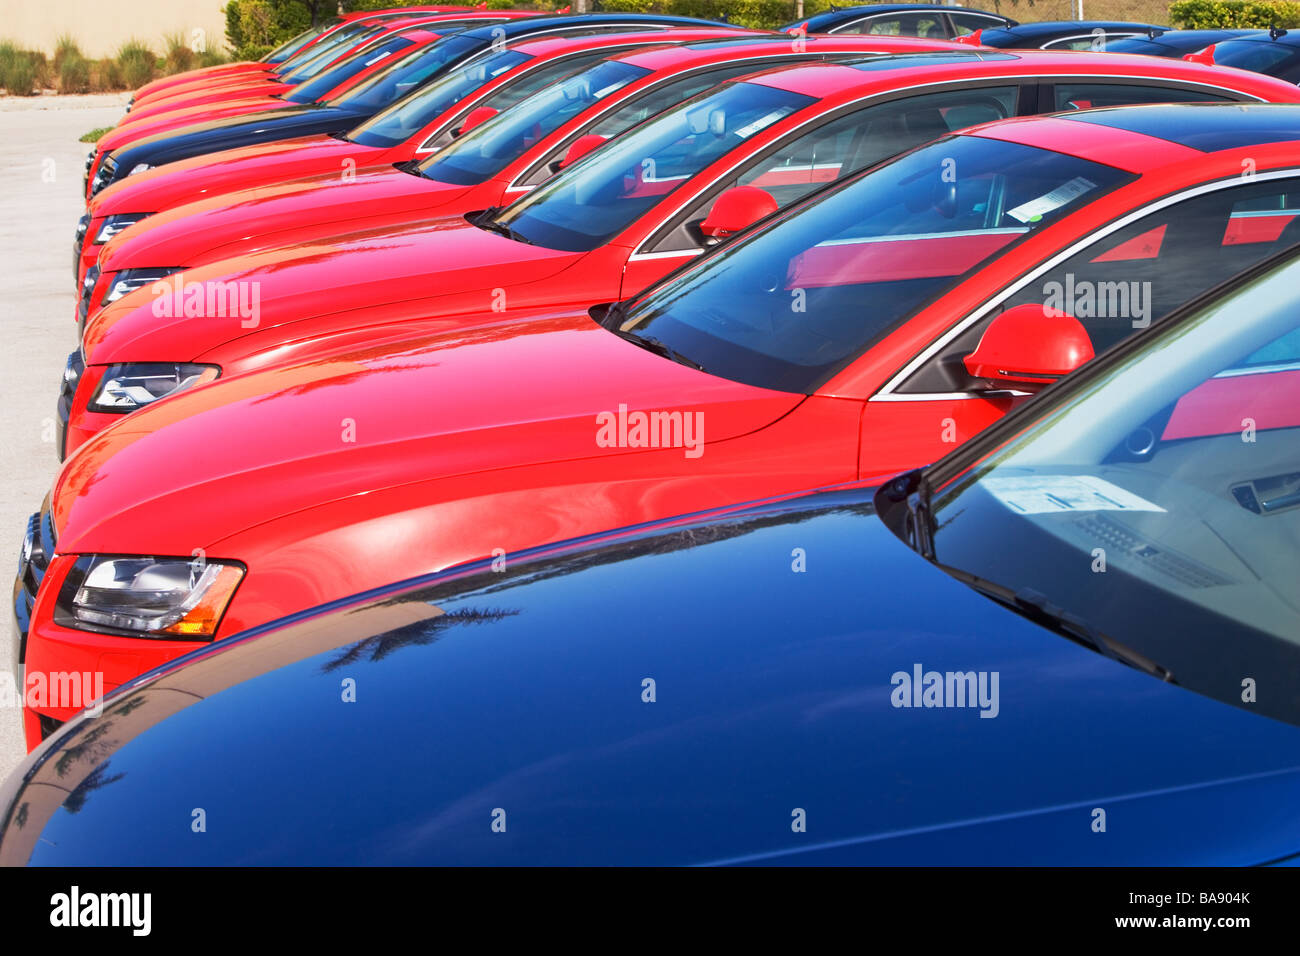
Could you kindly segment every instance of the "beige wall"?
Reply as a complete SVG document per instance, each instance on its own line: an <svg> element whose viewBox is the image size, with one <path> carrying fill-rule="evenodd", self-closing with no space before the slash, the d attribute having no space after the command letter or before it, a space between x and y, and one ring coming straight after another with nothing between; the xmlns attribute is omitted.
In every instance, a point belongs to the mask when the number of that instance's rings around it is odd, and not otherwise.
<svg viewBox="0 0 1300 956"><path fill-rule="evenodd" d="M65 33L73 37L86 55L95 58L114 54L123 42L132 38L146 41L158 54L164 52L164 35L181 32L189 43L200 29L208 49L225 50L225 21L221 9L225 0L0 0L0 38L13 41L24 47L52 53L56 38Z"/></svg>

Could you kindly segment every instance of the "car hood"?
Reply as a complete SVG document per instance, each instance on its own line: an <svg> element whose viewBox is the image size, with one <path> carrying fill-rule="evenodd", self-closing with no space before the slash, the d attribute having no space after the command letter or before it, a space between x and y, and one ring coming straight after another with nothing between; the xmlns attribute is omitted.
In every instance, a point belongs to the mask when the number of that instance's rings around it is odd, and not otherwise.
<svg viewBox="0 0 1300 956"><path fill-rule="evenodd" d="M588 459L639 451L598 440L599 413L627 409L702 413L710 445L761 428L789 412L804 396L765 390L711 376L648 352L602 328L584 313L554 313L445 332L234 377L177 396L125 417L71 454L57 479L52 501L61 552L112 551L160 553L212 546L244 529L313 505L409 483L542 462ZM311 466L309 485L285 476ZM352 440L341 439L348 420L354 424Z"/></svg>
<svg viewBox="0 0 1300 956"><path fill-rule="evenodd" d="M142 163L157 166L199 155L237 147L308 135L344 132L361 122L369 113L335 107L309 105L266 111L167 130L115 149L112 153L119 170L129 170Z"/></svg>
<svg viewBox="0 0 1300 956"><path fill-rule="evenodd" d="M961 585L906 548L881 525L861 496L837 494L645 531L440 575L341 610L224 641L115 692L101 717L74 721L39 748L5 784L0 862L75 865L800 863L926 865L1243 865L1276 860L1300 850L1300 730L1151 678L1042 629ZM998 707L895 707L896 675L931 671L999 675ZM159 827L159 813L189 820L196 792L224 837L196 842L186 827ZM342 679L354 679L361 703L339 704ZM348 767L348 787L337 787L338 767Z"/></svg>
<svg viewBox="0 0 1300 956"><path fill-rule="evenodd" d="M83 336L83 351L88 364L176 357L178 361L200 356L235 338L336 313L356 312L358 324L367 324L362 310L417 300L426 303L430 314L437 314L440 301L456 296L481 298L480 310L492 308L494 291L511 287L549 278L580 260L580 255L520 243L470 225L463 217L448 217L355 233L301 246L253 253L172 274L166 281L168 305L179 302L174 289L226 287L244 295L249 306L256 304L255 328L232 307L224 316L194 317L175 307L170 317L159 315L161 305L153 287L142 288L110 304L89 322Z"/></svg>
<svg viewBox="0 0 1300 956"><path fill-rule="evenodd" d="M169 130L177 129L224 118L244 118L249 114L266 112L285 108L285 101L281 98L263 94L257 94L228 101L195 106L178 106L171 110L141 116L120 125L95 143L99 151L111 151Z"/></svg>
<svg viewBox="0 0 1300 956"><path fill-rule="evenodd" d="M142 267L195 265L233 254L222 249L239 242L241 252L289 244L276 237L292 232L292 243L350 233L385 222L399 226L408 224L414 215L441 207L464 195L469 187L440 183L387 166L364 170L344 164L344 159L355 158L355 150L332 149L332 159L312 157L312 168L328 170L316 175L224 193L174 207L150 217L108 242L98 259L103 273Z"/></svg>
<svg viewBox="0 0 1300 956"><path fill-rule="evenodd" d="M88 208L91 216L97 218L118 213L157 212L210 195L215 195L256 183L274 183L329 169L341 170L345 159L375 154L374 149L323 134L267 142L200 155L136 174L112 184L91 199Z"/></svg>

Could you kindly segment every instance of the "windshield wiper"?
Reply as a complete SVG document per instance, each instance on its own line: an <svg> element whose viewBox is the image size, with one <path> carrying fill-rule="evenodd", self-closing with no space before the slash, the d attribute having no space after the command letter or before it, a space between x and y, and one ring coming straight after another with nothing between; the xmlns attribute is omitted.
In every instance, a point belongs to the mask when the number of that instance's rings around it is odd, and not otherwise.
<svg viewBox="0 0 1300 956"><path fill-rule="evenodd" d="M1168 683L1177 683L1169 670L1098 630L1085 618L1051 602L1045 595L1031 588L1021 588L1014 591L959 569L938 565L943 570L980 593L1039 625L1086 646L1106 657L1146 673Z"/></svg>
<svg viewBox="0 0 1300 956"><path fill-rule="evenodd" d="M496 220L495 216L501 211L502 207L493 205L472 220L473 224L481 228L494 232L514 241L530 245L537 244L510 227Z"/></svg>
<svg viewBox="0 0 1300 956"><path fill-rule="evenodd" d="M881 486L876 497L877 513L891 531L925 559L935 562L934 535L934 523L930 505L931 487L924 469L916 469L897 477ZM896 505L904 505L906 510L899 514Z"/></svg>
<svg viewBox="0 0 1300 956"><path fill-rule="evenodd" d="M657 338L615 328L609 328L612 332L622 338L633 343L646 350L675 362L700 371L705 371L704 367L699 363L684 356Z"/></svg>

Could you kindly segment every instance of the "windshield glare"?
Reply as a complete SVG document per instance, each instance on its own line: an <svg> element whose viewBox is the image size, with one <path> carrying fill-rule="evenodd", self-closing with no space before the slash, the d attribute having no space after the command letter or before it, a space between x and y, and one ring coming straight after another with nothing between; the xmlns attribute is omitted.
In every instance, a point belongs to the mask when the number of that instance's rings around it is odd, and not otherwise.
<svg viewBox="0 0 1300 956"><path fill-rule="evenodd" d="M314 102L345 81L411 45L413 41L405 37L393 37L361 53L356 53L307 82L299 84L285 99L299 103Z"/></svg>
<svg viewBox="0 0 1300 956"><path fill-rule="evenodd" d="M350 32L341 30L303 52L301 63L291 59L286 65L289 71L285 76L286 80L293 82L309 79L344 52L346 48L381 32L382 28L378 26L364 26Z"/></svg>
<svg viewBox="0 0 1300 956"><path fill-rule="evenodd" d="M763 230L728 244L630 305L621 328L653 336L716 375L757 386L806 394L814 391L873 342L1017 240L1132 178L1124 172L1055 152L973 136L944 138L823 193Z"/></svg>
<svg viewBox="0 0 1300 956"><path fill-rule="evenodd" d="M384 148L394 146L405 141L442 113L487 83L530 59L528 55L511 50L504 50L442 77L415 91L376 115L353 131L348 138L361 145Z"/></svg>
<svg viewBox="0 0 1300 956"><path fill-rule="evenodd" d="M344 94L327 101L330 106L375 112L405 96L432 78L485 46L485 40L458 35L451 35L407 53L388 66Z"/></svg>
<svg viewBox="0 0 1300 956"><path fill-rule="evenodd" d="M651 71L614 60L608 60L531 97L470 131L419 166L421 174L432 180L461 185L474 185L490 179L546 136L593 104Z"/></svg>
<svg viewBox="0 0 1300 956"><path fill-rule="evenodd" d="M987 456L933 493L934 560L946 569L984 581L1008 594L1037 592L1053 605L1084 618L1093 629L1163 667L1179 685L1292 722L1300 719L1300 416L1300 258L1291 260L1163 331L1118 363L1044 405L1015 437L991 453L975 446L967 453ZM1248 678L1261 681L1257 702L1242 693ZM933 470L959 469L963 460Z"/></svg>
<svg viewBox="0 0 1300 956"><path fill-rule="evenodd" d="M534 243L551 248L587 252L607 242L694 175L765 128L817 102L810 97L757 84L732 83L693 99L629 132L509 206L498 220Z"/></svg>

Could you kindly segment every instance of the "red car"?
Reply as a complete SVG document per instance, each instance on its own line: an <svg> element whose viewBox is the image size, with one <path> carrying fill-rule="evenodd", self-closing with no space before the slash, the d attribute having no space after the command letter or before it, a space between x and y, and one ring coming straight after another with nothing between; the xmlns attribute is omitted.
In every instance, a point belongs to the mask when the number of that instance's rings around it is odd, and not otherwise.
<svg viewBox="0 0 1300 956"><path fill-rule="evenodd" d="M250 146L192 158L137 174L102 191L92 199L80 233L78 283L95 263L105 240L157 211L237 189L270 185L319 173L341 176L344 171L370 166L391 167L428 154L443 142L450 142L475 109L481 115L497 112L621 50L736 36L767 37L726 28L712 29L676 28L663 30L524 40L422 87L341 137L319 135ZM908 42L889 39L882 42L858 40L805 45L817 51L808 58L822 58L822 47L856 53L907 49ZM769 63L801 58L784 40L772 43L784 56L772 54ZM740 58L734 49L724 48L710 55L719 62ZM659 70L655 82L672 80L671 71ZM689 65L686 57L679 62L684 71Z"/></svg>
<svg viewBox="0 0 1300 956"><path fill-rule="evenodd" d="M592 310L518 309L445 328L412 318L405 339L392 327L306 361L231 378L155 404L104 432L70 458L28 531L14 594L27 675L92 670L113 686L213 639L407 575L494 555L500 561L544 543L744 500L894 474L933 459L999 418L1013 403L1205 290L1297 239L1300 204L1300 107L1158 105L1009 120L940 139L812 196L627 302ZM25 714L29 745L70 712L51 705ZM504 225L539 236L540 224L517 216ZM825 67L785 70L784 83L801 74L841 72Z"/></svg>
<svg viewBox="0 0 1300 956"><path fill-rule="evenodd" d="M344 95L370 78L387 69L401 57L415 56L443 38L460 30L527 14L504 13L499 16L469 19L450 14L409 29L376 52L352 54L358 59L350 59L296 88L286 97L249 90L246 96L233 95L221 102L201 104L175 103L166 110L137 118L133 112L125 120L95 143L97 158L158 134L220 119L273 111L290 105L323 102Z"/></svg>
<svg viewBox="0 0 1300 956"><path fill-rule="evenodd" d="M116 126L120 130L156 116L183 111L190 116L220 115L200 110L206 105L211 111L237 100L258 99L263 102L280 103L287 98L294 102L309 102L330 97L355 81L358 76L398 54L427 42L429 26L448 32L453 24L480 25L484 20L467 16L442 14L389 21L379 33L336 55L333 50L326 54L326 62L317 67L305 66L282 76L273 75L209 82L201 89L180 91L170 95L156 96L134 103L132 109Z"/></svg>
<svg viewBox="0 0 1300 956"><path fill-rule="evenodd" d="M327 47L342 50L345 46L361 42L373 27L395 18L409 17L414 13L439 13L469 11L472 7L440 6L419 6L376 11L363 11L341 14L303 32L287 41L258 61L245 61L202 68L160 78L141 86L132 97L132 104L159 95L168 95L183 88L201 89L205 84L224 81L252 74L283 74Z"/></svg>
<svg viewBox="0 0 1300 956"><path fill-rule="evenodd" d="M246 196L227 194L153 216L112 240L100 266L88 270L78 316L88 317L81 350L70 357L59 404L60 450L69 452L124 412L200 379L177 370L203 364L209 378L365 325L408 319L405 303L417 303L426 317L476 313L486 308L561 305L582 306L627 297L694 256L720 232L733 231L814 188L954 128L1048 106L1236 97L1296 100L1295 88L1266 78L1170 61L1143 62L1147 79L1113 74L1114 55L1030 52L1022 55L939 54L875 59L827 69L785 70L755 76L637 130L593 156L573 173L549 180L569 151L627 126L721 77L693 78L686 64L744 72L767 40L626 53L483 124L414 170L383 168L253 190ZM256 332L236 317L157 316L149 290L161 279L176 275L195 281L256 282L260 301ZM592 217L585 196L595 185L609 192L596 234L547 235L530 244L459 214L501 206L523 194L500 219L551 223ZM773 88L796 98L800 108L755 135L719 135L689 128L690 116L748 111ZM566 83L588 89L613 85L602 70L655 70L561 125L568 105L583 105ZM148 364L150 385L130 402L96 401L98 390L121 387L140 361ZM532 150L522 148L533 130L544 136ZM110 365L129 374L126 379L105 379ZM708 215L717 202L725 222ZM174 372L157 374L165 359Z"/></svg>

